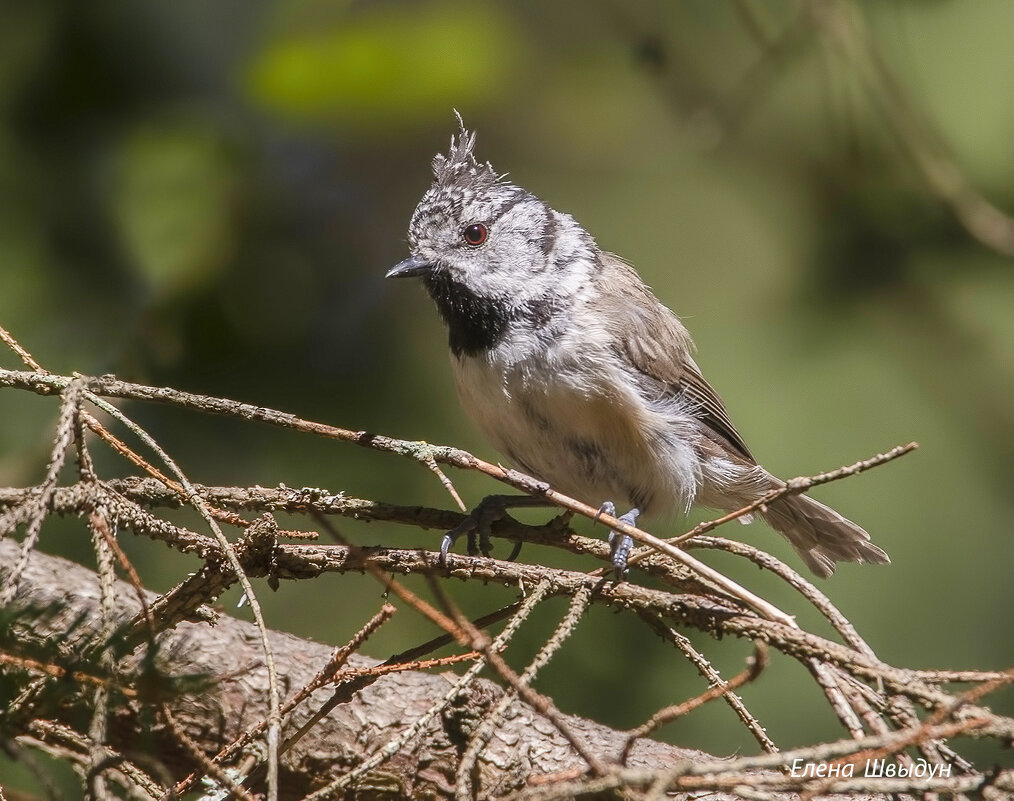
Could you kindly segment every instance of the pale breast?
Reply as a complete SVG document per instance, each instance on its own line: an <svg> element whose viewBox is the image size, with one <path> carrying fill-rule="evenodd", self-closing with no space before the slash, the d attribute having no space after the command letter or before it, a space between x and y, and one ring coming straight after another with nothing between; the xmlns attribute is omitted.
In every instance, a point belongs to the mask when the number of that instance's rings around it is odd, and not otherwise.
<svg viewBox="0 0 1014 801"><path fill-rule="evenodd" d="M699 471L689 429L681 432L679 421L650 406L599 353L586 348L573 357L549 350L525 359L501 348L477 356L452 358L459 399L467 415L514 466L550 483L554 488L595 506L607 500L646 512L686 507L693 498Z"/></svg>

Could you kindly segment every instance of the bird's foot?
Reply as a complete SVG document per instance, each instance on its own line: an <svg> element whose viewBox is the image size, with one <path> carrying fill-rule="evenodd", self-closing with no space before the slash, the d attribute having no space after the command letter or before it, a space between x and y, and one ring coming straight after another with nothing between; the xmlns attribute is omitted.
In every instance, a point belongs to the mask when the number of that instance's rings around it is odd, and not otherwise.
<svg viewBox="0 0 1014 801"><path fill-rule="evenodd" d="M445 566L447 555L457 539L463 534L468 536L467 552L471 556L481 555L485 557L490 556L492 549L490 538L491 528L493 524L502 519L510 508L541 506L550 505L545 499L532 496L514 496L492 495L484 498L456 527L445 534L442 540L440 550L440 564ZM507 561L513 561L520 551L521 543L517 543Z"/></svg>
<svg viewBox="0 0 1014 801"><path fill-rule="evenodd" d="M627 569L627 561L634 542L630 536L611 530L608 537L608 541L611 549L611 562L613 566L615 582L622 581ZM636 507L616 519L635 527L640 511ZM607 514L615 517L615 505L609 501L605 501L601 506L595 518L596 522L601 514Z"/></svg>

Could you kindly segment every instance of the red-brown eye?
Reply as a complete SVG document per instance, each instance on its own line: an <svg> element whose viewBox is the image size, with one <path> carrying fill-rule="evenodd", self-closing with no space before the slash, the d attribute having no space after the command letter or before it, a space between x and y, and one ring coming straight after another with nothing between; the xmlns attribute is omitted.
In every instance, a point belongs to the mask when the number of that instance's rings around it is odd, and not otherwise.
<svg viewBox="0 0 1014 801"><path fill-rule="evenodd" d="M470 225L463 230L463 237L465 241L469 246L476 247L484 243L488 235L488 231L485 225L480 223Z"/></svg>

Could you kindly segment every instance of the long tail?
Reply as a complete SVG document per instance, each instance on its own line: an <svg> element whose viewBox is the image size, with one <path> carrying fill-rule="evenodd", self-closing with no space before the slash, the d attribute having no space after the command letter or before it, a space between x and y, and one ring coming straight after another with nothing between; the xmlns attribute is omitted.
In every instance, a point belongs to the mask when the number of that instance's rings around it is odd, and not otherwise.
<svg viewBox="0 0 1014 801"><path fill-rule="evenodd" d="M829 507L802 494L783 498L771 504L761 515L774 528L787 538L803 560L814 573L823 578L829 578L834 572L836 562L843 561L874 564L889 564L890 560L886 552L870 542L870 536L864 529L845 518Z"/></svg>

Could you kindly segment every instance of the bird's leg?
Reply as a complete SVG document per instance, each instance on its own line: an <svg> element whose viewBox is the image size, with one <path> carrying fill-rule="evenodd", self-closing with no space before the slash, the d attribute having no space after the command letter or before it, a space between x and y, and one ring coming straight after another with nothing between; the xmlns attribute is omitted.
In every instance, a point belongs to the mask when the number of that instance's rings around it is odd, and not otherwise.
<svg viewBox="0 0 1014 801"><path fill-rule="evenodd" d="M627 560L633 545L633 540L630 536L611 530L608 537L608 541L611 549L611 560L614 570L614 577L615 581L621 581L627 569ZM640 509L633 508L618 518L622 522L634 527L640 514ZM615 517L616 508L612 502L607 501L602 504L597 515L606 514Z"/></svg>
<svg viewBox="0 0 1014 801"><path fill-rule="evenodd" d="M440 550L440 564L445 565L447 555L457 539L463 534L467 534L469 555L474 556L479 553L488 557L491 551L490 532L492 524L504 517L508 509L515 508L553 506L551 502L544 498L533 496L514 496L493 495L483 498L475 508L453 529L444 535ZM508 559L511 561L516 558L520 550L519 542Z"/></svg>

